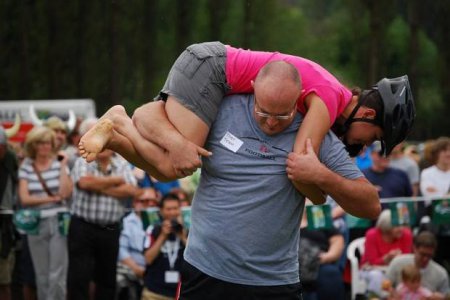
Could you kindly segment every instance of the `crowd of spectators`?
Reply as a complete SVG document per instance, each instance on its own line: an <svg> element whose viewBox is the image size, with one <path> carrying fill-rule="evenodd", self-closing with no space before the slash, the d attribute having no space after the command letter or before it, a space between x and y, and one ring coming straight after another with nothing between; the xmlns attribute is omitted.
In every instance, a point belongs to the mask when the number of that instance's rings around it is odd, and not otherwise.
<svg viewBox="0 0 450 300"><path fill-rule="evenodd" d="M117 154L107 150L100 153L95 161L89 164L79 157L77 149L79 138L95 123L96 119L83 120L71 133L63 120L52 116L41 126L36 126L28 132L23 143L9 142L4 129L0 127L0 284L0 299L45 299L141 299L141 292L148 293L152 291L155 270L161 272L158 280L164 285L167 276L171 276L169 297L174 297L173 281L178 279L174 273L164 274L179 267L187 234L181 215L181 206L190 206L191 193L185 191L179 181L165 183L159 182L141 170L135 168ZM146 209L156 208L158 221L151 223L144 221ZM183 242L176 247L180 252L174 268L172 264L173 251L170 247L175 245L172 240ZM173 238L170 231L176 219L181 229Z"/></svg>
<svg viewBox="0 0 450 300"><path fill-rule="evenodd" d="M54 117L47 120L42 127L37 126L29 132L23 144L9 144L4 130L0 128L0 299L163 299L174 299L183 252L188 235L187 226L183 226L182 207L189 205L199 175L195 173L190 180L165 183L159 182L140 169L135 168L116 154L107 150L98 155L97 160L88 165L75 150L80 137L96 120L84 120L72 133L60 119ZM347 299L346 278L346 247L354 238L365 237L366 251L361 257L362 275L368 280L368 292L387 299L407 299L405 295L420 295L429 299L447 299L450 294L448 279L450 268L450 226L445 224L434 225L432 200L441 197L450 197L450 137L441 138L418 145L400 144L387 159L379 155L379 146L373 145L357 158L356 162L370 182L376 186L381 198L424 196L426 201L415 201L416 222L412 224L393 224L389 202L382 203L384 210L377 221L367 228L353 231L346 222L345 212L334 204L332 211L335 228L311 229L307 226L307 217L302 218L301 242L310 243L307 248L300 245L300 252L315 248L317 267L312 279L303 280L304 299ZM159 222L148 222L148 211L157 211Z"/></svg>

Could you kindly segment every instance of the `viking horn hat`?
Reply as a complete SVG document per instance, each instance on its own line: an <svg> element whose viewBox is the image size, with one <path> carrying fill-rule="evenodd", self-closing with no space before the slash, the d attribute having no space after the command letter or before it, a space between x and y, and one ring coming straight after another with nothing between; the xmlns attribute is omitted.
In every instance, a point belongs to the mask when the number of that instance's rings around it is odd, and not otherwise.
<svg viewBox="0 0 450 300"><path fill-rule="evenodd" d="M16 113L15 118L15 120L13 126L7 129L4 129L5 131L6 136L9 138L15 136L19 130L21 125L21 118L19 113Z"/></svg>
<svg viewBox="0 0 450 300"><path fill-rule="evenodd" d="M68 120L64 122L68 133L72 132L76 125L76 116L72 109L68 111L69 116ZM37 115L35 110L34 105L30 105L29 109L29 113L31 121L35 126L44 126L45 124Z"/></svg>

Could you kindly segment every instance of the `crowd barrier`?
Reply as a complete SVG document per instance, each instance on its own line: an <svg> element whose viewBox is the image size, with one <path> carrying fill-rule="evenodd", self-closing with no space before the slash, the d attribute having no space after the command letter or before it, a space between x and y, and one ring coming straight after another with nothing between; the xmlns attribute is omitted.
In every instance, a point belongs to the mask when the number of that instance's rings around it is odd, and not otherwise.
<svg viewBox="0 0 450 300"><path fill-rule="evenodd" d="M391 211L392 225L405 225L414 226L417 222L417 203L422 202L432 206L431 222L438 225L445 224L450 224L450 196L446 197L410 197L384 198L380 199L381 203L388 207ZM306 205L306 211L308 222L308 229L331 228L333 225L333 220L331 214L332 207L329 203L322 205ZM159 212L159 208L155 207L151 207L144 211L142 215L143 224L146 229L150 225L158 225L160 221ZM348 228L365 228L369 227L373 224L371 220L356 217L346 213L345 217ZM189 229L191 224L191 206L186 207L182 207L182 217L185 228ZM0 210L0 215L11 215L15 213L13 210ZM68 208L59 209L59 213L67 216L68 212ZM65 228L68 228L67 218L64 218Z"/></svg>

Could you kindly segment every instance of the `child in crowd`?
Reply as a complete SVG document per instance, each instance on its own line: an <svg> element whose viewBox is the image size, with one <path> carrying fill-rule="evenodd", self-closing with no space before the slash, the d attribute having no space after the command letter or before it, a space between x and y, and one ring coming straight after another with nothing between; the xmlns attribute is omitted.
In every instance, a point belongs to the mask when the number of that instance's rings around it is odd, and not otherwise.
<svg viewBox="0 0 450 300"><path fill-rule="evenodd" d="M392 296L391 300L424 300L431 296L432 292L426 288L421 285L421 274L419 269L414 265L406 265L402 270L402 281L397 287Z"/></svg>

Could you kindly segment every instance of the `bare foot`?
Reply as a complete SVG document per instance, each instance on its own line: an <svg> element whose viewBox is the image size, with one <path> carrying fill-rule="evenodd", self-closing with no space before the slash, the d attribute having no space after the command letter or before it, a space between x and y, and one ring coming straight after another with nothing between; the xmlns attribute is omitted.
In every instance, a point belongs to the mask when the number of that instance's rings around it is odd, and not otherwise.
<svg viewBox="0 0 450 300"><path fill-rule="evenodd" d="M102 152L105 148L113 136L113 121L107 118L102 118L82 137L78 146L80 155L88 162L90 162L96 159L98 153Z"/></svg>

